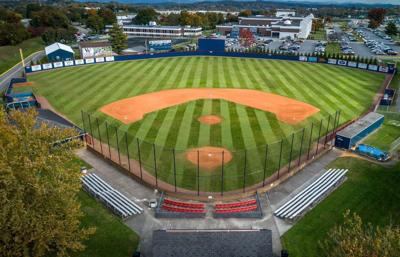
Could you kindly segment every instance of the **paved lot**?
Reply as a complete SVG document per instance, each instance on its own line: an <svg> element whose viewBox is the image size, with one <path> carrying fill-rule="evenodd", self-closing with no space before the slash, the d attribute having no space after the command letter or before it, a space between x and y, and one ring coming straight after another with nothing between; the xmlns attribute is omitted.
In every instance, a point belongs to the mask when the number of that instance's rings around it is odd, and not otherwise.
<svg viewBox="0 0 400 257"><path fill-rule="evenodd" d="M273 242L273 250L275 255L279 257L281 248L280 236L289 229L292 225L273 216L273 211L281 205L295 193L301 190L306 186L311 183L321 174L324 167L340 154L336 151L331 151L282 184L270 191L267 198L265 194L260 196L264 214L263 219L215 219L209 214L205 219L155 219L154 212L147 204L150 199L154 199L158 197L159 193L149 188L142 185L119 171L114 167L92 153L83 148L77 152L78 156L93 166L97 175L98 175L129 198L140 204L145 210L144 214L132 217L124 223L139 234L141 238L140 246L143 256L147 257L151 257L152 231L158 229L259 229L263 228L272 230Z"/></svg>

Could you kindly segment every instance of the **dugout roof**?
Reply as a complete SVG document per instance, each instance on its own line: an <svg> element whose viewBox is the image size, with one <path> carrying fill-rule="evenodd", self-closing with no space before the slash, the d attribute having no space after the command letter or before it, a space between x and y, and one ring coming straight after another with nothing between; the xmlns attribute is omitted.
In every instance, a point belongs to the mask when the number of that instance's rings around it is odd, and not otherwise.
<svg viewBox="0 0 400 257"><path fill-rule="evenodd" d="M153 231L153 257L206 257L232 257L236 256L257 257L272 257L272 234L270 230L262 229L260 230L159 230Z"/></svg>

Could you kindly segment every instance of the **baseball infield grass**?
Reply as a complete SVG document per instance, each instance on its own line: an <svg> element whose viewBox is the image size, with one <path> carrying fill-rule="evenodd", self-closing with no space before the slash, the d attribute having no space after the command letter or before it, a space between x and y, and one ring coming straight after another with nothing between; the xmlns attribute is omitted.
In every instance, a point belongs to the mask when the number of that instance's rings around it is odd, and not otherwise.
<svg viewBox="0 0 400 257"><path fill-rule="evenodd" d="M342 168L349 169L347 175L348 179L337 189L324 200L302 218L297 224L284 234L282 238L285 248L289 250L290 256L303 257L308 257L321 256L318 250L318 242L324 240L327 236L328 231L336 224L341 224L343 221L343 213L348 209L358 214L366 224L369 222L376 226L383 226L388 225L399 226L400 224L400 191L398 185L400 182L400 163L389 167L378 165L364 160L346 157L348 158L340 158L331 163L329 167L336 168Z"/></svg>
<svg viewBox="0 0 400 257"><path fill-rule="evenodd" d="M135 137L139 138L143 165L149 171L154 173L154 153L155 151L159 178L173 184L172 164L172 149L176 149L178 186L192 189L197 188L196 167L192 164L185 161L185 151L190 148L204 146L221 146L232 152L233 160L225 166L226 179L224 183L225 190L241 188L243 183L243 171L246 170L246 185L254 184L262 179L265 145L270 144L267 176L271 175L278 165L278 157L280 150L279 140L283 138L282 165L288 164L292 133L296 132L293 142L293 159L300 151L300 144L303 128L307 128L304 137L306 143L310 136L315 140L322 119L321 136L325 133L328 122L328 116L341 109L341 123L357 117L371 105L374 96L384 79L384 75L335 66L295 62L256 59L211 57L181 57L177 58L152 59L68 68L30 75L29 80L34 82L34 90L48 99L55 109L64 114L78 125L82 126L81 110L94 113L99 119L101 137L106 139L105 121L111 126L120 127L119 144L120 149L123 153L128 148L132 158L138 157ZM132 124L125 125L99 112L99 108L114 101L142 94L166 89L189 88L239 88L260 90L285 96L311 104L319 108L320 112L307 120L292 126L276 120L275 115L222 100L198 100L148 114L142 120ZM217 191L221 188L220 169L213 172L201 171L201 190ZM221 116L224 122L211 126L199 123L196 118L208 114ZM116 134L109 130L110 144L115 147ZM126 146L123 131L128 131L128 147ZM310 134L311 122L314 126L314 133ZM328 128L332 129L333 115ZM98 132L94 129L93 136L98 137ZM246 168L242 162L247 157Z"/></svg>

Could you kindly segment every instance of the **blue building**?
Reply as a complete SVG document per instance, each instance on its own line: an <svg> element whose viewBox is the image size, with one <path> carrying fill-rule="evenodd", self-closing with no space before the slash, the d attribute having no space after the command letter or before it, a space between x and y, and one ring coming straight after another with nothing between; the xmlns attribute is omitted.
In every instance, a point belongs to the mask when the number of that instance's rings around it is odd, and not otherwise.
<svg viewBox="0 0 400 257"><path fill-rule="evenodd" d="M46 47L45 48L45 53L47 57L50 62L56 62L61 61L72 60L74 57L74 52L70 46L59 43L55 43Z"/></svg>
<svg viewBox="0 0 400 257"><path fill-rule="evenodd" d="M335 140L335 146L341 148L345 149L349 149L356 145L358 142L374 131L381 126L384 120L384 116L375 112L371 112L362 118L353 123L337 133Z"/></svg>

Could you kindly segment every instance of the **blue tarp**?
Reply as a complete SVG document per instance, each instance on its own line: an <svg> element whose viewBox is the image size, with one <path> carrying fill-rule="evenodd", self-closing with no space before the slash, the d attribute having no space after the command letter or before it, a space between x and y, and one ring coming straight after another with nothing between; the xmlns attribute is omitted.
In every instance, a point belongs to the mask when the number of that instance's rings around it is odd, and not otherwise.
<svg viewBox="0 0 400 257"><path fill-rule="evenodd" d="M375 147L363 144L361 144L356 147L356 152L360 153L360 154L368 156L376 159L380 161L383 161L388 159L389 158L389 154L386 152L382 150Z"/></svg>

